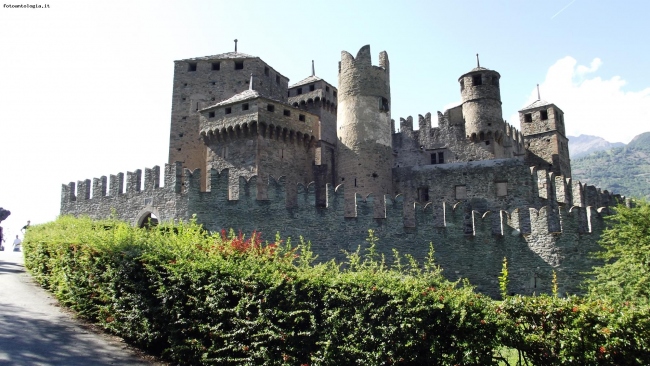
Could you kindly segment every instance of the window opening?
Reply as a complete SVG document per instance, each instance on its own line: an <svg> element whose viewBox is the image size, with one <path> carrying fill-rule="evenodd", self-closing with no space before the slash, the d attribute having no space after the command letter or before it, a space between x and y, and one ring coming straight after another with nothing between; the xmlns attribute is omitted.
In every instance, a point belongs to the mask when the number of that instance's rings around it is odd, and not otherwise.
<svg viewBox="0 0 650 366"><path fill-rule="evenodd" d="M290 116L290 110L284 109L283 113L285 117L286 116Z"/></svg>
<svg viewBox="0 0 650 366"><path fill-rule="evenodd" d="M249 105L248 103L244 103L242 106L242 110L247 110L249 109Z"/></svg>
<svg viewBox="0 0 650 366"><path fill-rule="evenodd" d="M315 85L310 85L309 87L309 91L314 91L315 89Z"/></svg>
<svg viewBox="0 0 650 366"><path fill-rule="evenodd" d="M302 94L302 88L298 88L296 92L297 96L298 95Z"/></svg>
<svg viewBox="0 0 650 366"><path fill-rule="evenodd" d="M276 75L276 83L279 84L280 84L280 80L281 82L280 77L279 75L278 75Z"/></svg>
<svg viewBox="0 0 650 366"><path fill-rule="evenodd" d="M189 72L193 72L197 70L197 63L189 63L188 66L188 70Z"/></svg>
<svg viewBox="0 0 650 366"><path fill-rule="evenodd" d="M269 69L270 68L266 67L264 69L264 74L267 76L269 76L270 72L269 74Z"/></svg>
<svg viewBox="0 0 650 366"><path fill-rule="evenodd" d="M418 188L418 200L421 202L428 202L429 200L429 192L428 187L422 187Z"/></svg>
<svg viewBox="0 0 650 366"><path fill-rule="evenodd" d="M210 113L209 111L209 118L211 118L215 117L215 112L211 111Z"/></svg>
<svg viewBox="0 0 650 366"><path fill-rule="evenodd" d="M461 91L463 91L465 89L464 80L461 80L460 83Z"/></svg>
<svg viewBox="0 0 650 366"><path fill-rule="evenodd" d="M225 107L225 114L230 114L232 113L232 109L231 107L227 107L226 109Z"/></svg>
<svg viewBox="0 0 650 366"><path fill-rule="evenodd" d="M244 69L244 61L235 61L235 70L240 70Z"/></svg>
<svg viewBox="0 0 650 366"><path fill-rule="evenodd" d="M333 95L336 99L337 95L337 92L335 91L333 91Z"/></svg>
<svg viewBox="0 0 650 366"><path fill-rule="evenodd" d="M305 119L305 115L301 114L299 114L299 121L303 121L304 123Z"/></svg>
<svg viewBox="0 0 650 366"><path fill-rule="evenodd" d="M474 87L475 86L482 85L482 75L476 75L472 77L472 82Z"/></svg>
<svg viewBox="0 0 650 366"><path fill-rule="evenodd" d="M547 120L548 118L548 112L546 110L542 110L541 112L540 110L540 116L541 120Z"/></svg>
<svg viewBox="0 0 650 366"><path fill-rule="evenodd" d="M329 86L326 86L326 92L329 92L330 90Z"/></svg>
<svg viewBox="0 0 650 366"><path fill-rule="evenodd" d="M389 106L388 99L383 97L381 97L380 102L380 111L384 111L385 112L389 111Z"/></svg>
<svg viewBox="0 0 650 366"><path fill-rule="evenodd" d="M528 113L524 115L524 121L527 122L532 122L532 114L530 113Z"/></svg>
<svg viewBox="0 0 650 366"><path fill-rule="evenodd" d="M492 85L493 85L498 87L499 85L499 79L495 76L493 76L492 81Z"/></svg>
<svg viewBox="0 0 650 366"><path fill-rule="evenodd" d="M211 65L212 70L215 71L221 70L220 69L220 62L213 62ZM214 86L214 83L213 84Z"/></svg>
<svg viewBox="0 0 650 366"><path fill-rule="evenodd" d="M267 107L267 111L272 112L274 112L274 105L270 104L268 104Z"/></svg>
<svg viewBox="0 0 650 366"><path fill-rule="evenodd" d="M438 164L444 164L444 152L438 152Z"/></svg>

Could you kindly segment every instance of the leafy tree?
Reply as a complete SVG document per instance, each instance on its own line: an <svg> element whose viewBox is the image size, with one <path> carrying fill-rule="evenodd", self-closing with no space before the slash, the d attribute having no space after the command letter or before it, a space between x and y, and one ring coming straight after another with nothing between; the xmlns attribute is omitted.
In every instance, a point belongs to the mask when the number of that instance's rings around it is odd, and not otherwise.
<svg viewBox="0 0 650 366"><path fill-rule="evenodd" d="M607 298L617 301L627 301L638 304L650 304L649 298L650 294L650 203L642 201L632 208L621 206L617 207L616 214L609 218L611 225L604 232L600 241L603 250L595 255L600 258L605 260L605 265L595 268L594 273L595 277L587 281L588 288L591 295L600 298Z"/></svg>

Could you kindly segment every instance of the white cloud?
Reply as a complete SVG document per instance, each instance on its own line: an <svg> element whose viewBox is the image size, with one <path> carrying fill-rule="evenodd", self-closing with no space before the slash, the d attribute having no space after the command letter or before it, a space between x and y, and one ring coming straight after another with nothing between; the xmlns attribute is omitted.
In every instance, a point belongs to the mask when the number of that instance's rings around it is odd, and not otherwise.
<svg viewBox="0 0 650 366"><path fill-rule="evenodd" d="M628 143L634 136L650 130L650 87L637 91L625 91L626 81L619 76L615 76L609 79L604 79L597 75L602 62L599 58L595 58L588 66L578 64L576 59L568 56L559 60L549 68L544 82L540 84L541 99L555 104L565 112L566 129L567 135L576 136L582 134L594 135L602 137L611 142L621 142ZM527 101L522 107L528 105L537 99L537 91L533 88ZM518 120L518 115L513 115L510 120Z"/></svg>

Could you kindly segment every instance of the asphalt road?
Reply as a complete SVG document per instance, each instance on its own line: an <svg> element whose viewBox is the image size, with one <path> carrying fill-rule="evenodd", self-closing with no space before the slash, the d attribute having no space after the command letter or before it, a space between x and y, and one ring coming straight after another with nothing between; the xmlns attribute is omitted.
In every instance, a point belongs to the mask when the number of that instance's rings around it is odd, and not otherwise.
<svg viewBox="0 0 650 366"><path fill-rule="evenodd" d="M118 338L95 331L88 325L74 319L70 313L61 310L56 299L33 282L30 275L24 270L22 252L11 252L11 245L6 245L8 250L0 252L0 365L64 365L68 366L81 365L163 365L156 362L147 360L128 347Z"/></svg>

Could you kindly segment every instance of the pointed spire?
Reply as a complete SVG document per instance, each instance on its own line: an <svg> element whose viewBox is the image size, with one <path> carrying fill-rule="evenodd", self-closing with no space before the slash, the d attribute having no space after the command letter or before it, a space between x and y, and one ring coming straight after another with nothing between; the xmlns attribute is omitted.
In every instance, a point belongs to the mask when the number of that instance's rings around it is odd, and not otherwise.
<svg viewBox="0 0 650 366"><path fill-rule="evenodd" d="M238 40L236 39L234 40L235 46L235 52L237 52L237 44Z"/></svg>
<svg viewBox="0 0 650 366"><path fill-rule="evenodd" d="M476 56L477 62L477 67L480 67L479 55L477 52Z"/></svg>
<svg viewBox="0 0 650 366"><path fill-rule="evenodd" d="M541 100L539 86L539 84L537 84L537 89L538 99L537 99L538 101Z"/></svg>
<svg viewBox="0 0 650 366"><path fill-rule="evenodd" d="M314 60L312 60L312 76L315 76L315 71Z"/></svg>
<svg viewBox="0 0 650 366"><path fill-rule="evenodd" d="M253 90L253 73L250 74L249 90Z"/></svg>

